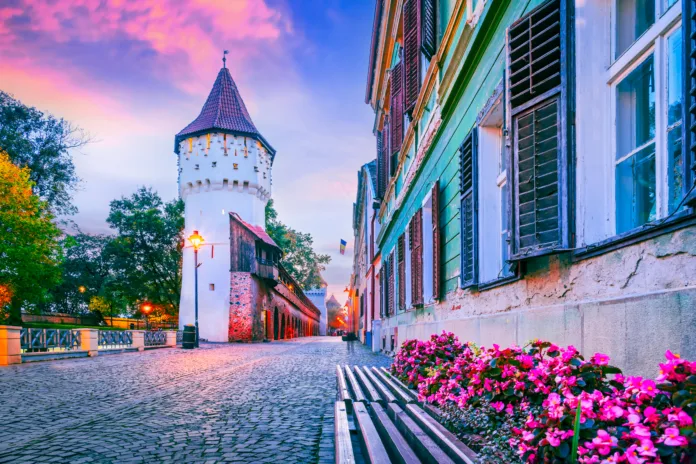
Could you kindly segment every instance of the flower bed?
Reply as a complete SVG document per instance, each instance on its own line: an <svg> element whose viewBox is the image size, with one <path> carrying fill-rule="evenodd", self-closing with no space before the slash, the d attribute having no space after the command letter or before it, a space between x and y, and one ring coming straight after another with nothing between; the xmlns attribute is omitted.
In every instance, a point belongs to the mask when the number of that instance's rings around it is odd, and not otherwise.
<svg viewBox="0 0 696 464"><path fill-rule="evenodd" d="M534 341L524 347L486 348L469 343L461 344L452 333L443 333L425 341L405 341L393 362L392 373L407 385L418 389L420 400L437 405L444 411L445 424L480 454L484 462L571 462L576 459L581 463L696 463L696 436L694 426L696 414L696 363L684 360L668 351L666 362L660 365L660 376L655 380L624 376L619 369L610 365L608 356L598 353L587 360L572 346L562 348L548 342Z"/></svg>

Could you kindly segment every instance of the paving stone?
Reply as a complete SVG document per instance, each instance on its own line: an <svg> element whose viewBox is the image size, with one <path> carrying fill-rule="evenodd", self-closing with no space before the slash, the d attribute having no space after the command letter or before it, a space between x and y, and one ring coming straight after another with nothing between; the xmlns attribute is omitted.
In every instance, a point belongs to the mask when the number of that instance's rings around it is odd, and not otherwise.
<svg viewBox="0 0 696 464"><path fill-rule="evenodd" d="M19 365L0 369L4 406L0 411L0 424L4 425L0 439L0 463L13 462L157 462L161 461L188 462L290 463L333 462L333 407L336 396L335 364L389 366L389 358L372 353L356 341L351 349L337 337L314 337L260 344L204 344L197 350L171 349Z"/></svg>

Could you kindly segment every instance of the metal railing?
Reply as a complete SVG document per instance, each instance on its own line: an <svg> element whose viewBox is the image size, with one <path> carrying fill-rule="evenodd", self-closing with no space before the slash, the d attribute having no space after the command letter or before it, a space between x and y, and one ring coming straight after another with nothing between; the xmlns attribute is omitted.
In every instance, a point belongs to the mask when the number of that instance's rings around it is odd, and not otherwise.
<svg viewBox="0 0 696 464"><path fill-rule="evenodd" d="M20 332L20 344L22 353L57 351L79 350L81 346L81 335L79 330L62 329L22 328Z"/></svg>
<svg viewBox="0 0 696 464"><path fill-rule="evenodd" d="M166 345L166 332L162 331L149 331L144 333L144 346L162 346Z"/></svg>
<svg viewBox="0 0 696 464"><path fill-rule="evenodd" d="M129 347L133 342L132 332L128 331L100 330L98 332L98 345L99 349L115 349Z"/></svg>
<svg viewBox="0 0 696 464"><path fill-rule="evenodd" d="M182 344L183 342L183 331L179 330L176 333L176 344Z"/></svg>

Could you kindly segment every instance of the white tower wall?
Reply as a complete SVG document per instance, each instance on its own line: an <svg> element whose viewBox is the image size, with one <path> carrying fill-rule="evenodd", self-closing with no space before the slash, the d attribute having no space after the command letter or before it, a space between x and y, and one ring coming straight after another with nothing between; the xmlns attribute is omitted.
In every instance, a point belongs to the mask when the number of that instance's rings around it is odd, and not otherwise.
<svg viewBox="0 0 696 464"><path fill-rule="evenodd" d="M185 238L197 230L205 241L198 254L199 329L201 338L217 342L228 342L230 278L229 214L235 211L244 221L263 227L265 222L265 207L271 194L271 158L265 148L253 138L219 133L184 139L179 145L179 193L185 204ZM180 329L187 324L194 324L194 252L187 239L183 254L182 285L179 318Z"/></svg>

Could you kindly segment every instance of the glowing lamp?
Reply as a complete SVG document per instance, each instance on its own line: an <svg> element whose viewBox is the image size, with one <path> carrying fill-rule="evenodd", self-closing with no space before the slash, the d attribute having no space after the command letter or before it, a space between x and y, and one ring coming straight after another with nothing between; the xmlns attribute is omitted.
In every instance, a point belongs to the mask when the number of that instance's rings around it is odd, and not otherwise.
<svg viewBox="0 0 696 464"><path fill-rule="evenodd" d="M197 230L194 230L193 234L188 238L192 245L196 251L200 248L204 241L203 237L199 234Z"/></svg>

